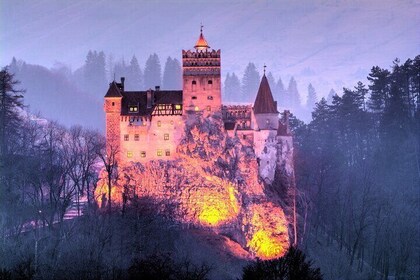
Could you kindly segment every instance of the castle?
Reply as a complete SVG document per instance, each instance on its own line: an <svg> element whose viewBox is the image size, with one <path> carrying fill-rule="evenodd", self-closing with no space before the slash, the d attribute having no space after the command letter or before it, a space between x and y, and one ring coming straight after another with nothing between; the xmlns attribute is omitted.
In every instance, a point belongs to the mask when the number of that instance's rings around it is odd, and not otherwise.
<svg viewBox="0 0 420 280"><path fill-rule="evenodd" d="M205 117L217 112L222 112L225 131L229 136L235 136L253 147L259 163L261 176L271 181L274 176L274 170L281 162L285 142L287 150L291 150L291 136L288 124L288 111L284 111L283 118L279 120L279 113L277 109L277 103L273 98L268 81L264 72L256 97L254 104L244 105L223 105L221 95L221 51L210 48L201 30L199 38L196 43L193 50L182 50L183 90L160 90L160 86L144 91L125 91L123 77L120 83L113 81L110 85L105 97L104 109L106 114L106 139L108 147L118 147L119 152L118 161L123 162L144 162L152 160L165 160L177 158L176 149L184 131L184 126L189 116L193 114L200 114Z"/></svg>

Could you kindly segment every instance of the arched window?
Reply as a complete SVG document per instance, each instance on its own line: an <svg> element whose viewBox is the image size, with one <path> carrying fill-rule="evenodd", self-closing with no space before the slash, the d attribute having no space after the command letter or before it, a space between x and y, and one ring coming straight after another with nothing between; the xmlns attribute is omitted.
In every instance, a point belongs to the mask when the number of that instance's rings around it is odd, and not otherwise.
<svg viewBox="0 0 420 280"><path fill-rule="evenodd" d="M192 82L192 91L195 91L196 89L197 82L194 80Z"/></svg>

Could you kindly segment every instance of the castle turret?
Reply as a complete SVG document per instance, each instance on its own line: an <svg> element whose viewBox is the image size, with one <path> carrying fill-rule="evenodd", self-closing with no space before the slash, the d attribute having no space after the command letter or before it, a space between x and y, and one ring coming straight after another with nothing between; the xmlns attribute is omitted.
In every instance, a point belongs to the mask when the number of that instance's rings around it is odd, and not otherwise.
<svg viewBox="0 0 420 280"><path fill-rule="evenodd" d="M264 72L259 88L253 107L253 112L255 120L256 129L261 130L278 130L278 116L279 112L277 110L277 103L274 99L265 73Z"/></svg>
<svg viewBox="0 0 420 280"><path fill-rule="evenodd" d="M108 148L112 147L113 150L117 150L119 146L120 142L120 121L122 97L121 91L123 91L124 85L124 80L122 77L121 83L117 83L114 81L110 84L109 88L105 96L104 110L106 115L106 143Z"/></svg>
<svg viewBox="0 0 420 280"><path fill-rule="evenodd" d="M182 50L183 74L183 113L202 112L206 115L212 112L221 110L221 73L220 69L221 65L221 51L211 49L203 35L202 27L199 38L194 46L195 50Z"/></svg>

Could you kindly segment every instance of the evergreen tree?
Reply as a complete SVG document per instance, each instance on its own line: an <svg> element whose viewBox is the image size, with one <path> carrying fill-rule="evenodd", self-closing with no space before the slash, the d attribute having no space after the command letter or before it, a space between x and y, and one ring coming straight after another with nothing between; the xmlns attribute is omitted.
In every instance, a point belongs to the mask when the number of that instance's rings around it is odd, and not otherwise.
<svg viewBox="0 0 420 280"><path fill-rule="evenodd" d="M103 51L99 52L89 50L86 59L84 67L84 75L85 89L93 95L95 95L100 92L104 92L107 86L106 79L105 59L105 55Z"/></svg>
<svg viewBox="0 0 420 280"><path fill-rule="evenodd" d="M226 100L231 102L240 101L240 99L241 87L239 78L237 77L235 73L230 74L228 73L225 80L224 86L224 90L225 100Z"/></svg>
<svg viewBox="0 0 420 280"><path fill-rule="evenodd" d="M333 98L333 97L337 95L336 91L333 89L331 89L327 97L327 102L328 104L332 104Z"/></svg>
<svg viewBox="0 0 420 280"><path fill-rule="evenodd" d="M314 88L311 83L308 86L308 90L306 106L307 110L310 112L312 111L314 107L316 102L317 102L317 97L316 92Z"/></svg>
<svg viewBox="0 0 420 280"><path fill-rule="evenodd" d="M225 80L223 84L223 100L227 101L231 101L232 99L232 92L229 91L230 82L231 78L229 71L226 76Z"/></svg>
<svg viewBox="0 0 420 280"><path fill-rule="evenodd" d="M284 257L276 259L263 261L259 260L244 267L242 279L245 280L268 279L300 280L320 280L323 278L319 268L312 268L313 262L307 260L305 254L299 250L291 247Z"/></svg>
<svg viewBox="0 0 420 280"><path fill-rule="evenodd" d="M375 113L382 113L385 107L386 100L389 98L389 82L390 74L389 70L383 69L377 66L376 66L371 69L371 73L369 74L367 78L370 82L369 88L371 92L369 101L368 102L368 108Z"/></svg>
<svg viewBox="0 0 420 280"><path fill-rule="evenodd" d="M275 80L271 72L269 72L266 76L269 84L270 86L271 91L272 89L272 93L275 97L275 93L274 93L276 86Z"/></svg>
<svg viewBox="0 0 420 280"><path fill-rule="evenodd" d="M170 57L168 57L166 62L165 65L162 84L164 89L180 89L182 86L181 80L182 72L180 64L178 60L177 59L173 59Z"/></svg>
<svg viewBox="0 0 420 280"><path fill-rule="evenodd" d="M293 110L292 111L296 112L300 112L301 104L300 100L300 96L297 87L297 83L293 76L291 79L290 79L287 91L287 103L289 108Z"/></svg>
<svg viewBox="0 0 420 280"><path fill-rule="evenodd" d="M242 97L239 101L249 102L253 102L257 94L260 81L260 77L258 72L254 64L255 63L249 63L246 68L242 80Z"/></svg>
<svg viewBox="0 0 420 280"><path fill-rule="evenodd" d="M150 55L146 62L144 73L144 85L146 89L152 88L153 89L157 86L161 86L161 68L160 61L158 56L155 52L154 54Z"/></svg>
<svg viewBox="0 0 420 280"><path fill-rule="evenodd" d="M275 86L274 92L273 92L275 100L277 101L279 106L284 107L286 107L286 91L283 83L280 77L279 78Z"/></svg>
<svg viewBox="0 0 420 280"><path fill-rule="evenodd" d="M128 67L128 70L126 76L127 77L125 86L127 90L139 90L143 89L143 75L141 70L137 59L135 55L133 55L133 56Z"/></svg>
<svg viewBox="0 0 420 280"><path fill-rule="evenodd" d="M129 67L126 62L124 58L123 57L120 61L115 63L114 66L113 71L114 75L113 80L119 81L121 77L127 77L128 79L129 73Z"/></svg>
<svg viewBox="0 0 420 280"><path fill-rule="evenodd" d="M10 152L11 144L13 143L17 143L19 138L19 128L21 125L21 116L18 110L23 108L23 90L17 90L15 87L20 83L14 79L14 75L10 73L7 66L0 71L0 157L2 164L5 156Z"/></svg>

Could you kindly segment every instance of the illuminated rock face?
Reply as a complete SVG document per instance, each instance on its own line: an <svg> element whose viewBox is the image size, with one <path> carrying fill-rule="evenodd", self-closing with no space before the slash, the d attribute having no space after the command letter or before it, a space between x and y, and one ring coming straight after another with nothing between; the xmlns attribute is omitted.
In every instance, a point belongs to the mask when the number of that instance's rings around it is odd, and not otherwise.
<svg viewBox="0 0 420 280"><path fill-rule="evenodd" d="M207 228L225 236L229 236L252 256L264 259L270 259L282 256L286 251L289 245L287 220L283 211L279 206L272 202L276 198L265 189L259 178L259 169L256 157L251 146L246 146L237 138L228 137L223 131L221 118L216 115L210 118L202 119L198 118L190 121L185 130L185 135L177 149L179 157L171 161L151 161L143 164L137 163L132 163L119 167L119 178L112 188L112 203L122 205L124 192L128 202L134 197L149 197L157 201L175 205L175 210L171 213L174 219L184 224ZM101 200L107 196L106 174L102 174L102 179L98 183L95 195L100 206L106 204ZM236 246L227 246L228 249Z"/></svg>

